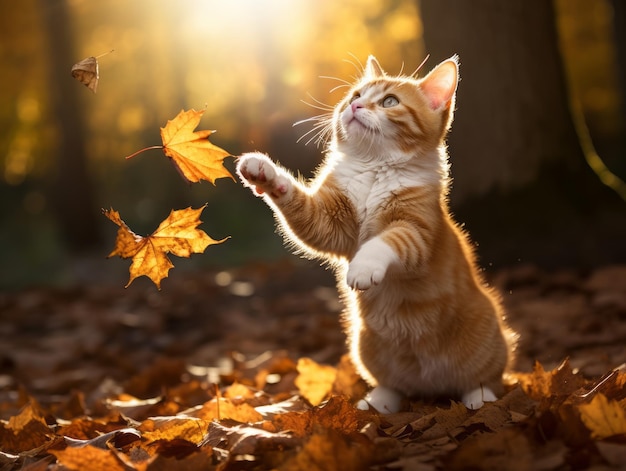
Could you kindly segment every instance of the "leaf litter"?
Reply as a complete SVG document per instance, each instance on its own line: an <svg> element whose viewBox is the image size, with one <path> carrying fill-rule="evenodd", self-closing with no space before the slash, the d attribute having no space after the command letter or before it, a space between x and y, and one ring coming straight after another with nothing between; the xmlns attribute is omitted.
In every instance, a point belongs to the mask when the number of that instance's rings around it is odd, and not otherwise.
<svg viewBox="0 0 626 471"><path fill-rule="evenodd" d="M186 274L158 293L148 285L136 284L129 290L101 283L66 289L36 289L0 294L0 418L0 469L61 470L262 470L411 470L502 469L519 470L622 469L626 459L626 381L624 339L626 316L626 267L599 268L590 273L547 274L524 266L494 275L492 281L504 293L511 323L522 333L519 368L508 380L506 395L474 412L455 401L408 401L403 412L387 415L355 409L354 403L366 389L346 356L337 303L328 301L333 279L317 267L283 264L240 267L229 272L231 282L246 282L254 285L254 295L243 297L232 292L221 273Z"/></svg>

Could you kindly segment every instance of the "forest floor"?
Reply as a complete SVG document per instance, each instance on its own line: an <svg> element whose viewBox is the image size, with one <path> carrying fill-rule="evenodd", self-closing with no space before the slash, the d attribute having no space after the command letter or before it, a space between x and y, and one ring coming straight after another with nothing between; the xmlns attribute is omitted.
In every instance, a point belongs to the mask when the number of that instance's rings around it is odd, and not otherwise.
<svg viewBox="0 0 626 471"><path fill-rule="evenodd" d="M488 274L490 283L502 293L510 324L521 334L516 368L504 397L474 412L451 400L406 402L404 412L384 416L352 406L365 390L345 356L345 338L340 325L340 305L331 274L313 264L285 263L251 265L229 271L196 273L172 272L159 292L144 279L135 281L128 289L105 283L91 283L71 288L30 288L0 296L0 470L326 470L367 470L504 469L513 470L626 469L626 266L607 266L588 271L565 270L548 273L527 265Z"/></svg>

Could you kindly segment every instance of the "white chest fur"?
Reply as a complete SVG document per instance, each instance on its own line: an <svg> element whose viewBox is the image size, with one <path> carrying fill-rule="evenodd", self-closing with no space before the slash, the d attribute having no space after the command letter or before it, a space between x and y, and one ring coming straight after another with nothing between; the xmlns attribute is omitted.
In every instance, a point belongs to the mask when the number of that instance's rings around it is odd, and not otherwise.
<svg viewBox="0 0 626 471"><path fill-rule="evenodd" d="M333 171L339 185L349 197L357 210L360 221L365 221L367 217L376 211L382 203L390 197L392 193L405 188L417 187L427 184L431 184L440 178L438 174L434 169L425 167L409 161L391 163L381 160L369 161L365 162L346 159L340 162Z"/></svg>

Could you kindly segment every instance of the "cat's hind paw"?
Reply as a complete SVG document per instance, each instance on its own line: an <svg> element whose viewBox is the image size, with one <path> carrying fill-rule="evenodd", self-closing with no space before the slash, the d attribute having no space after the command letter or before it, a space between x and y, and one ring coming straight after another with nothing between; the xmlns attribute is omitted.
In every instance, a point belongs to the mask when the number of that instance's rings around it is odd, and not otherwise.
<svg viewBox="0 0 626 471"><path fill-rule="evenodd" d="M398 412L401 408L403 397L401 394L394 390L383 386L377 386L368 393L365 397L357 403L357 408L363 410L367 410L371 407L380 413L385 414L394 413Z"/></svg>
<svg viewBox="0 0 626 471"><path fill-rule="evenodd" d="M291 184L288 178L284 176L271 160L266 155L259 153L247 153L239 157L237 164L237 172L244 184L252 188L259 195L266 193L276 199L280 198L286 195L291 188Z"/></svg>
<svg viewBox="0 0 626 471"><path fill-rule="evenodd" d="M490 388L486 387L480 387L463 394L462 399L463 404L469 409L474 410L480 409L484 404L486 402L493 402L497 400L497 398Z"/></svg>

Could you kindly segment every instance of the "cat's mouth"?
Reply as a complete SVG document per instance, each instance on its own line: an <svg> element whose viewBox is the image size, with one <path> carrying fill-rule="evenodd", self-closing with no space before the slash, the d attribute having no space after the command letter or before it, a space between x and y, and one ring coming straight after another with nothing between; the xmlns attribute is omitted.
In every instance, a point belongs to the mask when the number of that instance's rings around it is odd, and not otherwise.
<svg viewBox="0 0 626 471"><path fill-rule="evenodd" d="M359 118L356 114L352 114L352 116L347 119L346 128L348 128L352 125L357 127L361 129L368 130L369 126Z"/></svg>

